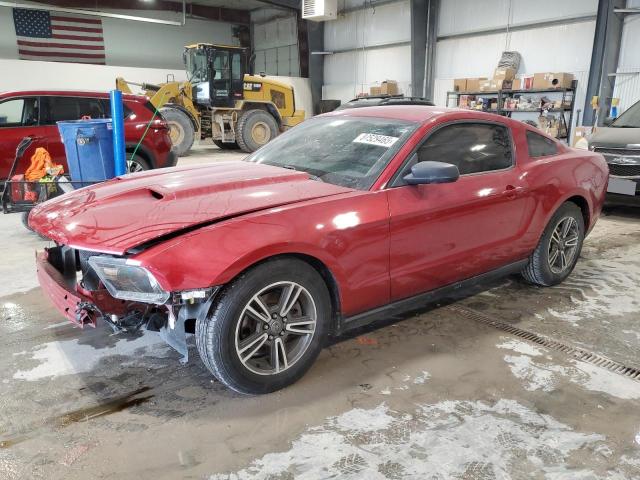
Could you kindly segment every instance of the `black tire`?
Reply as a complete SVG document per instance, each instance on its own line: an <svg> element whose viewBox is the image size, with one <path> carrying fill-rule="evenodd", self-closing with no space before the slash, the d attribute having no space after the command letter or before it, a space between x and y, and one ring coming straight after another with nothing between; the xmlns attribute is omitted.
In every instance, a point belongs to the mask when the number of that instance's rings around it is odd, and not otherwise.
<svg viewBox="0 0 640 480"><path fill-rule="evenodd" d="M244 152L251 153L264 145L277 136L278 132L278 126L276 120L267 112L263 110L255 109L244 112L240 117L236 126L236 140L238 145Z"/></svg>
<svg viewBox="0 0 640 480"><path fill-rule="evenodd" d="M223 150L236 150L240 148L237 143L238 142L226 143L228 142L223 142L220 140L213 140L213 143L219 148Z"/></svg>
<svg viewBox="0 0 640 480"><path fill-rule="evenodd" d="M298 259L275 259L261 264L249 270L231 282L222 292L206 318L196 320L196 345L203 363L218 380L234 391L245 394L265 394L281 389L294 383L304 375L314 362L322 348L328 333L331 316L331 304L327 287L318 272L308 264ZM269 340L264 339L256 354L249 353L250 361L264 362L265 367L274 365L267 354L274 351L270 345L276 342L287 342L293 350L304 341L306 346L298 350L296 359L290 352L286 354L292 362L288 367L284 361L285 369L279 372L277 366L273 373L262 373L253 371L251 366L241 361L240 343L236 343L237 337L251 317L243 314L258 293L281 282L292 282L304 288L305 293L299 294L299 298L312 298L316 320L314 333L309 337L288 333L288 325L283 322L280 326L285 333L273 333L273 342L271 329L278 325L275 317L268 317L272 323L264 323L258 320L253 320L256 325L255 332L247 334L249 339L257 335L269 335ZM290 310L298 309L302 313L302 300L295 300L297 306ZM278 305L269 305L278 312ZM292 320L279 318L296 323L291 313ZM262 327L269 332L262 333Z"/></svg>
<svg viewBox="0 0 640 480"><path fill-rule="evenodd" d="M34 231L30 226L28 223L28 217L30 212L24 212L20 214L21 216L21 220L24 227L28 230L32 232L34 232Z"/></svg>
<svg viewBox="0 0 640 480"><path fill-rule="evenodd" d="M572 272L579 257L584 239L585 231L584 219L580 208L572 202L565 202L554 214L548 224L536 248L530 257L529 262L523 269L521 273L525 280L533 284L541 286L550 286L558 284L565 280ZM576 239L575 250L572 250L571 259L567 261L564 268L552 266L550 260L557 257L557 250L562 251L561 256L563 256L569 242L565 245L564 239L561 243L562 248L553 248L552 243L556 243L553 239L555 231L567 222L571 223L570 219L574 220L576 227L575 234Z"/></svg>
<svg viewBox="0 0 640 480"><path fill-rule="evenodd" d="M126 156L127 162L127 173L134 173L149 170L151 169L149 162L144 158L137 154L131 156L131 153L127 152Z"/></svg>
<svg viewBox="0 0 640 480"><path fill-rule="evenodd" d="M169 106L159 109L160 113L169 126L170 130L170 135L173 147L172 148L178 157L183 156L191 149L195 138L195 130L194 125L189 116L180 109Z"/></svg>
<svg viewBox="0 0 640 480"><path fill-rule="evenodd" d="M28 223L28 217L30 212L23 212L19 215L21 216L21 221L23 225L26 229L39 237L40 239L45 240L49 240L48 238L44 236L32 229Z"/></svg>

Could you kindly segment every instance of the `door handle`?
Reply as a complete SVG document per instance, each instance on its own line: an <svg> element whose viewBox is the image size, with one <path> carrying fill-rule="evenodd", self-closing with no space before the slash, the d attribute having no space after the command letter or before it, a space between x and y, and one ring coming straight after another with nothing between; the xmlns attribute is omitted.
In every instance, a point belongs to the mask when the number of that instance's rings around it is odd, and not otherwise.
<svg viewBox="0 0 640 480"><path fill-rule="evenodd" d="M504 196L510 199L514 199L521 195L524 191L524 187L516 187L512 185L507 185L504 191L502 192L503 196Z"/></svg>

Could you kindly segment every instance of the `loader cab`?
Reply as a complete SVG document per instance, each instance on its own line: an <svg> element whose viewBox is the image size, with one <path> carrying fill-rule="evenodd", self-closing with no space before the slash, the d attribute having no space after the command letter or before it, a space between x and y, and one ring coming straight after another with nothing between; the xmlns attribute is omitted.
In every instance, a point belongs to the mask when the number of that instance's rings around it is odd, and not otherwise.
<svg viewBox="0 0 640 480"><path fill-rule="evenodd" d="M193 99L197 104L210 107L233 108L237 100L243 100L244 75L248 72L249 52L247 48L206 44L192 45L185 48L183 55L188 77L193 86Z"/></svg>

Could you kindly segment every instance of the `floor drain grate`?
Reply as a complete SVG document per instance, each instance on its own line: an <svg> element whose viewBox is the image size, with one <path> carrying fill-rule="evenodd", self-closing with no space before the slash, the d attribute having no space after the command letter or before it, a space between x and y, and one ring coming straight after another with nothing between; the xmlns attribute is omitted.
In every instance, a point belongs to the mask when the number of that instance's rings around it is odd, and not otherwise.
<svg viewBox="0 0 640 480"><path fill-rule="evenodd" d="M615 373L640 381L640 369L627 366L598 354L564 344L555 340L549 339L528 331L519 328L507 323L495 320L481 313L455 305L451 305L446 308L467 318L501 330L528 341L571 356L578 360L590 363L599 367L607 369Z"/></svg>

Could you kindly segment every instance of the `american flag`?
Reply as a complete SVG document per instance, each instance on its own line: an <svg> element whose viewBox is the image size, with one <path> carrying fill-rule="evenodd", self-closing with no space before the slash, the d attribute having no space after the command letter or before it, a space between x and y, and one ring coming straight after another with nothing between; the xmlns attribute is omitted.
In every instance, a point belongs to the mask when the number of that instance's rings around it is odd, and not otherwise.
<svg viewBox="0 0 640 480"><path fill-rule="evenodd" d="M102 24L100 19L87 16L30 9L13 8L13 15L19 55L19 59L63 62L105 64L105 54Z"/></svg>

